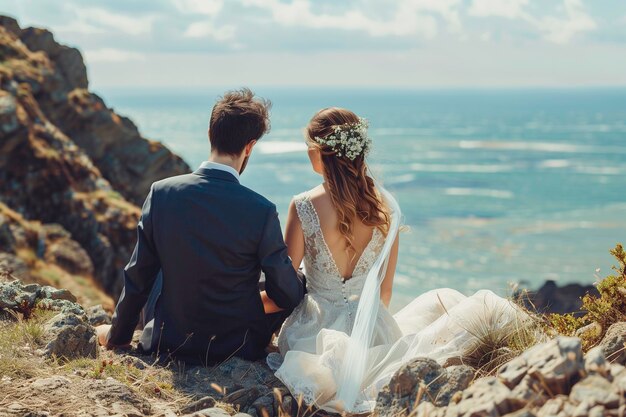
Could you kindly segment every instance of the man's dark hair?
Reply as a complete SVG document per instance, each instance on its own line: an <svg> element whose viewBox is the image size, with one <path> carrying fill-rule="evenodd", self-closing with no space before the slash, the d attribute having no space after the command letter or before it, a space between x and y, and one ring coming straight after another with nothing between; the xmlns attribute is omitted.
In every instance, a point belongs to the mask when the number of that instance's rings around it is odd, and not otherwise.
<svg viewBox="0 0 626 417"><path fill-rule="evenodd" d="M209 126L209 138L212 150L216 151L220 154L239 156L249 142L259 139L270 130L269 112L271 105L270 101L255 96L249 88L243 88L239 90L226 92L213 107L211 114Z"/></svg>

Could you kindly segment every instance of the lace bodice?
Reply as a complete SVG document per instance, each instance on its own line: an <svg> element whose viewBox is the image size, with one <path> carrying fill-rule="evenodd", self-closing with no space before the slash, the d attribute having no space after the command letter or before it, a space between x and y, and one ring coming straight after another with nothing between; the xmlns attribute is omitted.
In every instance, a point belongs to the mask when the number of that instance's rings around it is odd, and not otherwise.
<svg viewBox="0 0 626 417"><path fill-rule="evenodd" d="M301 222L304 235L305 245L304 262L307 279L307 287L310 295L317 294L330 301L341 302L351 302L358 301L367 274L376 260L384 243L384 235L375 227L371 239L358 260L351 278L347 280L343 279L323 235L318 215L307 191L295 197L294 200L298 216Z"/></svg>

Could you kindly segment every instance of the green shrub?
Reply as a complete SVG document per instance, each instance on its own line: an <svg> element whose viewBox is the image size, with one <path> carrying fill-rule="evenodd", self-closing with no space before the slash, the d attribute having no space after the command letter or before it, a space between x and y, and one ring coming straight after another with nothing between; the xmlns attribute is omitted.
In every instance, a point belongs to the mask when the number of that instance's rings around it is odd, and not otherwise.
<svg viewBox="0 0 626 417"><path fill-rule="evenodd" d="M626 321L626 253L620 243L609 252L618 260L618 266L613 266L614 274L608 276L597 283L599 296L588 294L582 297L582 310L586 313L580 317L575 317L571 314L552 314L548 316L549 323L558 334L570 336L579 335L583 343L583 349L587 350L597 345L604 336L611 325L618 322Z"/></svg>

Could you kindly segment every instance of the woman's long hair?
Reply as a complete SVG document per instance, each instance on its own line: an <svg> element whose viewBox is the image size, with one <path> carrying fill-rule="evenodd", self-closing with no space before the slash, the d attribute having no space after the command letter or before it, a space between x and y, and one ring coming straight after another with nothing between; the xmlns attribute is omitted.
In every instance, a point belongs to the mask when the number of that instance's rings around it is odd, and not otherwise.
<svg viewBox="0 0 626 417"><path fill-rule="evenodd" d="M332 203L338 215L339 225L339 231L346 240L348 253L356 256L356 251L353 244L353 227L356 219L368 226L377 227L386 236L388 232L390 223L390 216L381 196L375 187L373 179L369 176L364 152L351 160L344 155L339 156L332 147L319 142L314 138L324 138L334 133L336 127L345 127L359 123L360 119L356 114L348 110L339 108L327 108L321 110L313 116L307 127L306 132L308 145L320 149L325 178Z"/></svg>

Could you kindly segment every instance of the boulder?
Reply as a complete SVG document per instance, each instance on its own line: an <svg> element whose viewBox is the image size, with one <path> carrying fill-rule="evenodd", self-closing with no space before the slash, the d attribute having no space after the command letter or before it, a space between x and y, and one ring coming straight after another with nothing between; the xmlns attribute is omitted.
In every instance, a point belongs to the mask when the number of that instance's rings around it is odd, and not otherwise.
<svg viewBox="0 0 626 417"><path fill-rule="evenodd" d="M606 360L604 351L602 346L596 346L589 351L585 356L584 361L584 368L587 374L598 374L604 377L609 377L611 372L610 369L609 364Z"/></svg>
<svg viewBox="0 0 626 417"><path fill-rule="evenodd" d="M527 308L535 310L541 313L556 313L560 314L571 313L577 315L581 314L580 310L582 305L581 297L588 293L598 295L597 289L593 285L567 284L560 287L555 281L549 280L537 290L527 292L527 298L523 298Z"/></svg>
<svg viewBox="0 0 626 417"><path fill-rule="evenodd" d="M89 324L85 318L72 313L59 313L47 322L44 328L46 341L47 341L44 351L48 357L54 357L64 359L71 359L83 357L90 357L95 358L97 354L98 344L95 329Z"/></svg>
<svg viewBox="0 0 626 417"><path fill-rule="evenodd" d="M606 355L607 360L613 363L617 363L622 365L626 365L626 322L619 322L610 326L600 344Z"/></svg>
<svg viewBox="0 0 626 417"><path fill-rule="evenodd" d="M434 360L426 358L416 358L400 368L385 387L378 394L376 409L376 413L381 416L395 416L408 415L422 402L430 402L437 406L445 406L449 404L453 396L466 388L474 377L474 371L469 367L462 365L443 368Z"/></svg>
<svg viewBox="0 0 626 417"><path fill-rule="evenodd" d="M21 282L16 280L8 283L0 283L0 311L5 310L10 310L21 313L28 316L34 307L36 301L40 294L39 291L40 287L37 285L24 286Z"/></svg>
<svg viewBox="0 0 626 417"><path fill-rule="evenodd" d="M590 375L590 376L580 381L573 387L569 396L570 400L575 404L587 403L589 408L600 405L608 409L616 409L620 404L620 398L609 381L602 377L597 375Z"/></svg>
<svg viewBox="0 0 626 417"><path fill-rule="evenodd" d="M565 396L557 396L550 399L537 411L537 416L540 417L567 416L571 416L574 411L576 407L568 402L568 398Z"/></svg>
<svg viewBox="0 0 626 417"><path fill-rule="evenodd" d="M529 387L537 386L547 391L548 395L568 394L571 388L578 380L583 369L582 348L580 339L568 337L559 337L548 342L536 346L526 351L519 357L501 367L499 371L500 378L507 387L517 386L525 377Z"/></svg>

